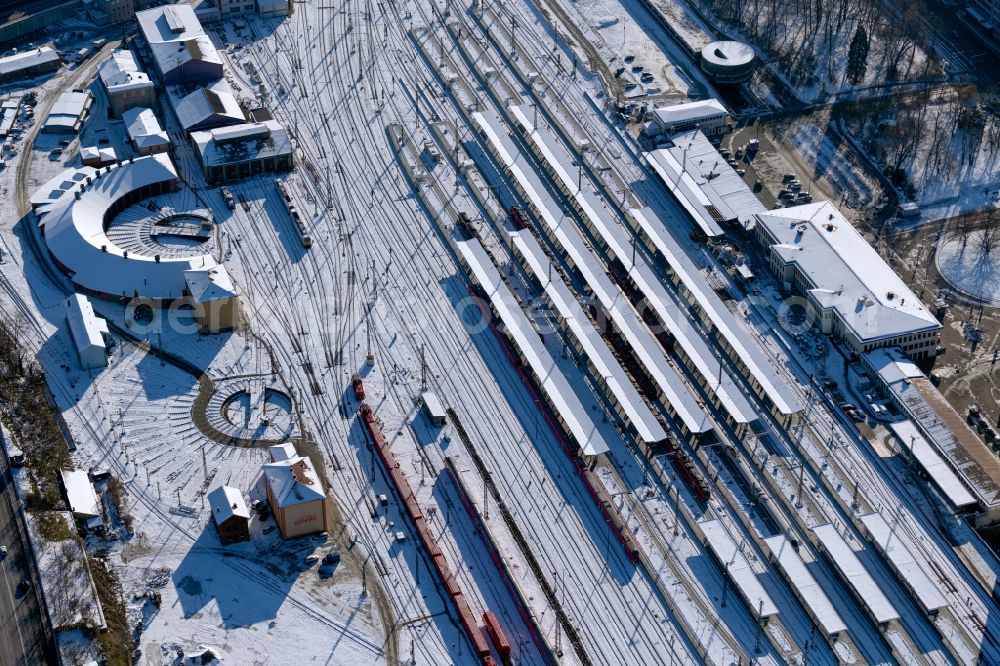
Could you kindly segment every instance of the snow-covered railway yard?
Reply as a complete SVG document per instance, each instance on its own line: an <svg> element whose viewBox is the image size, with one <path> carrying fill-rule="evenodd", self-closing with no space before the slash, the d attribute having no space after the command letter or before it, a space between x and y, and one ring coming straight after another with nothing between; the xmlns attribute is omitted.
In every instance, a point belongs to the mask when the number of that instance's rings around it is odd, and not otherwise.
<svg viewBox="0 0 1000 666"><path fill-rule="evenodd" d="M118 572L143 663L167 663L204 645L225 662L430 663L619 664L992 663L1000 660L994 587L1000 564L968 524L860 435L821 386L768 296L738 288L716 257L699 244L686 213L645 164L639 143L612 116L599 78L576 63L573 49L547 21L547 3L361 2L339 6L306 0L284 19L250 19L212 34L233 89L265 107L290 133L296 168L279 177L305 223L298 228L271 173L225 183L232 203L205 176L177 115L165 114L182 191L156 197L159 210L195 214L215 225L209 237L162 246L164 261L201 248L224 266L240 299L242 323L232 331L203 336L190 309L154 309L91 298L115 342L108 369L82 370L65 325L64 300L74 288L51 259L20 191L17 210L3 210L2 310L40 363L72 443L76 469L106 470L123 484L125 518L110 521L114 537L86 542ZM249 542L223 546L217 535L207 494L220 485L238 488L253 502L273 502L262 467L278 462L269 446L284 441L310 460L324 490L324 531L285 541L277 518L250 511ZM156 212L132 204L111 223L108 237L137 256L156 251ZM48 181L65 166L29 148L0 178L7 192ZM510 657L485 628L493 613L511 646ZM445 423L432 422L426 391L444 403ZM335 566L312 561L334 550L342 557ZM387 459L372 429L386 438Z"/></svg>

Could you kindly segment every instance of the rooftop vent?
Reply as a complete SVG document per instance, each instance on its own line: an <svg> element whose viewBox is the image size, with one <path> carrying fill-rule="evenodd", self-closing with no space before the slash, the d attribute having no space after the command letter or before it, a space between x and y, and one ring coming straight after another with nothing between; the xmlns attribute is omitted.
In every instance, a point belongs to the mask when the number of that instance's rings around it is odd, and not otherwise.
<svg viewBox="0 0 1000 666"><path fill-rule="evenodd" d="M154 259L155 263L159 263L160 261L160 256L161 255L158 254L154 255Z"/></svg>
<svg viewBox="0 0 1000 666"><path fill-rule="evenodd" d="M890 290L887 294L887 299L891 301L892 300L895 298L895 293L891 291Z"/></svg>
<svg viewBox="0 0 1000 666"><path fill-rule="evenodd" d="M823 226L828 232L832 232L836 229L835 225L831 224L827 224Z"/></svg>
<svg viewBox="0 0 1000 666"><path fill-rule="evenodd" d="M123 252L123 256L126 260L128 257L128 252L129 251L125 250Z"/></svg>
<svg viewBox="0 0 1000 666"><path fill-rule="evenodd" d="M107 246L105 245L101 245L101 251L103 252L107 252Z"/></svg>

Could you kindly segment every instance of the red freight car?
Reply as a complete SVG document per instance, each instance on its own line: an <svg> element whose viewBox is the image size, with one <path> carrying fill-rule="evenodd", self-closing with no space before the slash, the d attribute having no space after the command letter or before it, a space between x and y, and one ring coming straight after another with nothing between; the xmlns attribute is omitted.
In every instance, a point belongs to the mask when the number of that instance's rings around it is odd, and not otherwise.
<svg viewBox="0 0 1000 666"><path fill-rule="evenodd" d="M490 639L503 659L509 659L511 655L511 647L494 613L490 611L486 611L483 616L483 621Z"/></svg>
<svg viewBox="0 0 1000 666"><path fill-rule="evenodd" d="M361 378L358 374L353 374L351 380L352 387L354 392L355 398L359 400L363 400L365 398L365 394L363 382Z"/></svg>
<svg viewBox="0 0 1000 666"><path fill-rule="evenodd" d="M514 205L509 210L509 214L513 223L518 230L522 230L528 227L528 218L524 210L518 205Z"/></svg>

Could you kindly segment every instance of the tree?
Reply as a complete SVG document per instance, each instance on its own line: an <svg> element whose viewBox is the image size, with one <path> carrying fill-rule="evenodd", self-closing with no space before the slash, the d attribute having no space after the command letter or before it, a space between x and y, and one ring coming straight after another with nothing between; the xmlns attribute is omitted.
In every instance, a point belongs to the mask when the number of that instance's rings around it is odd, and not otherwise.
<svg viewBox="0 0 1000 666"><path fill-rule="evenodd" d="M847 80L854 84L857 84L864 80L867 69L867 61L869 52L870 44L868 36L864 26L859 26L851 42L849 49L846 72Z"/></svg>

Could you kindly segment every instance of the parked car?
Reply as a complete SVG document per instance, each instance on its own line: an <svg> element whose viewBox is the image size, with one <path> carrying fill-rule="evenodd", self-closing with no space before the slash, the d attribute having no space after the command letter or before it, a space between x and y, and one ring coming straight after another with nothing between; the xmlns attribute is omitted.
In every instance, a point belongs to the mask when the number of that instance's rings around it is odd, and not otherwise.
<svg viewBox="0 0 1000 666"><path fill-rule="evenodd" d="M8 552L7 547L5 546L0 546L0 560L2 560L6 559Z"/></svg>
<svg viewBox="0 0 1000 666"><path fill-rule="evenodd" d="M305 563L310 566L319 562L319 556L315 554L311 554L305 557Z"/></svg>
<svg viewBox="0 0 1000 666"><path fill-rule="evenodd" d="M335 565L340 563L341 559L339 552L335 551L329 551L324 557L322 561L323 565Z"/></svg>
<svg viewBox="0 0 1000 666"><path fill-rule="evenodd" d="M736 171L737 174L742 177L743 176L747 173L746 172L745 170L741 168L737 168Z"/></svg>
<svg viewBox="0 0 1000 666"><path fill-rule="evenodd" d="M796 175L793 171L788 173L783 174L783 183L787 183L796 179Z"/></svg>
<svg viewBox="0 0 1000 666"><path fill-rule="evenodd" d="M22 579L20 583L17 586L15 592L17 596L22 596L26 594L31 588L31 582L27 579Z"/></svg>

